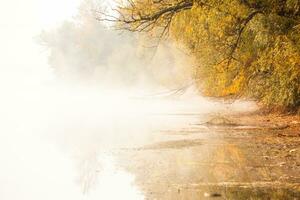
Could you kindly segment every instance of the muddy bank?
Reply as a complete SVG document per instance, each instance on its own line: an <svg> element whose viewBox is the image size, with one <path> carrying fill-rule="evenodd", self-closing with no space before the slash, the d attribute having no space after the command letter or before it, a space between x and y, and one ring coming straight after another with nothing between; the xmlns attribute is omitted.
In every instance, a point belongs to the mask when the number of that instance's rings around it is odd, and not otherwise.
<svg viewBox="0 0 300 200"><path fill-rule="evenodd" d="M287 133L285 134L290 134L290 136L300 137L300 116L298 115L277 114L271 113L273 114L264 114L256 112L245 112L247 113L243 113L233 114L225 116L227 118L242 125L247 126L252 126L258 129L278 130L279 131Z"/></svg>

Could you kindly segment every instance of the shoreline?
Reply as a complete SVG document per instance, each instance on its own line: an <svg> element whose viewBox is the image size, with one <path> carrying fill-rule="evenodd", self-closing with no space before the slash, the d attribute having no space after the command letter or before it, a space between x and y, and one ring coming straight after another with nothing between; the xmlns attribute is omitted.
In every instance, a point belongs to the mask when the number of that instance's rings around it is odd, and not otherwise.
<svg viewBox="0 0 300 200"><path fill-rule="evenodd" d="M243 113L239 113L231 114L224 116L226 117L230 120L237 123L242 126L250 126L255 127L252 129L263 129L268 130L274 132L281 132L282 136L287 136L300 137L300 116L298 115L292 115L273 113L266 114L257 112L247 112Z"/></svg>

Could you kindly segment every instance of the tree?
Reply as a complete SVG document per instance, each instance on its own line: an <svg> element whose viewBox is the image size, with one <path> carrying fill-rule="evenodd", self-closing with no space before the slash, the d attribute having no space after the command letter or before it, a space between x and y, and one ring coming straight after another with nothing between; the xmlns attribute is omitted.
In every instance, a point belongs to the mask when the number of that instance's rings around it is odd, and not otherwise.
<svg viewBox="0 0 300 200"><path fill-rule="evenodd" d="M146 32L152 35L158 35L159 39L169 36L184 44L198 61L199 66L195 70L194 77L203 93L210 96L223 97L248 97L256 99L269 107L284 110L294 110L300 106L300 45L299 41L300 35L300 2L296 0L134 0L128 0L126 4L120 5L115 11L119 14L115 16L103 13L98 19L102 20L115 21L118 28L135 32Z"/></svg>
<svg viewBox="0 0 300 200"><path fill-rule="evenodd" d="M143 85L148 88L153 87L162 87L172 88L183 85L186 81L186 77L190 76L184 66L185 62L185 58L179 50L173 48L170 50L171 44L161 45L157 52L156 56L153 57L153 51L138 47L143 45L143 38L137 36L137 34L128 32L124 34L120 34L95 20L93 10L99 6L93 4L93 1L85 0L80 8L80 13L72 20L65 21L59 26L50 30L44 31L40 34L39 41L43 46L47 48L49 55L48 61L57 77L63 81L81 83L95 84L110 87L134 87ZM157 66L166 66L162 69ZM175 59L175 57L181 57L181 59Z"/></svg>

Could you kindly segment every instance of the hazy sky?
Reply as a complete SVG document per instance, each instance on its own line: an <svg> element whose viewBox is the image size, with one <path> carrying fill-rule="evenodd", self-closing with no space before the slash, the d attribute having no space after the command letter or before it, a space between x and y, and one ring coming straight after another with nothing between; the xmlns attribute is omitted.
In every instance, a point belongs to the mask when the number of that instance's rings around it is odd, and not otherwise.
<svg viewBox="0 0 300 200"><path fill-rule="evenodd" d="M48 29L54 27L63 20L72 18L72 16L76 14L77 9L81 0L0 0L0 31L1 35L0 40L0 53L1 57L0 62L0 85L6 85L16 86L40 83L42 81L51 79L51 72L47 64L47 57L40 47L34 42L34 37L38 35L42 29Z"/></svg>

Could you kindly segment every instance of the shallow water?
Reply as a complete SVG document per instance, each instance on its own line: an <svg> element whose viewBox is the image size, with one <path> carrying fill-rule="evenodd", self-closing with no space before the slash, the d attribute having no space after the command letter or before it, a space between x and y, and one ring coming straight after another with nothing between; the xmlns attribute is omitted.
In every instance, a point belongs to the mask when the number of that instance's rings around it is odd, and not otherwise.
<svg viewBox="0 0 300 200"><path fill-rule="evenodd" d="M29 199L33 200L44 199L178 199L204 199L208 198L231 199L299 199L299 138L284 137L252 127L224 126L203 124L214 114L245 110L245 104L225 106L220 103L214 103L201 98L149 100L134 99L120 95L103 94L99 95L94 91L67 91L48 90L31 92L14 93L1 104L1 129L0 154L1 158L0 175L0 199L10 200Z"/></svg>
<svg viewBox="0 0 300 200"><path fill-rule="evenodd" d="M123 151L117 152L115 157L120 157L120 165L136 176L136 182L145 195L146 199L205 199L209 198L222 199L300 199L300 157L298 152L300 151L300 139L296 137L282 137L278 135L278 131L269 132L251 127L250 129L237 127L194 125L198 123L191 123L181 128L170 130L162 130L155 133L156 137L156 141L140 147ZM176 116L186 118L186 115ZM200 120L204 118L195 116Z"/></svg>

